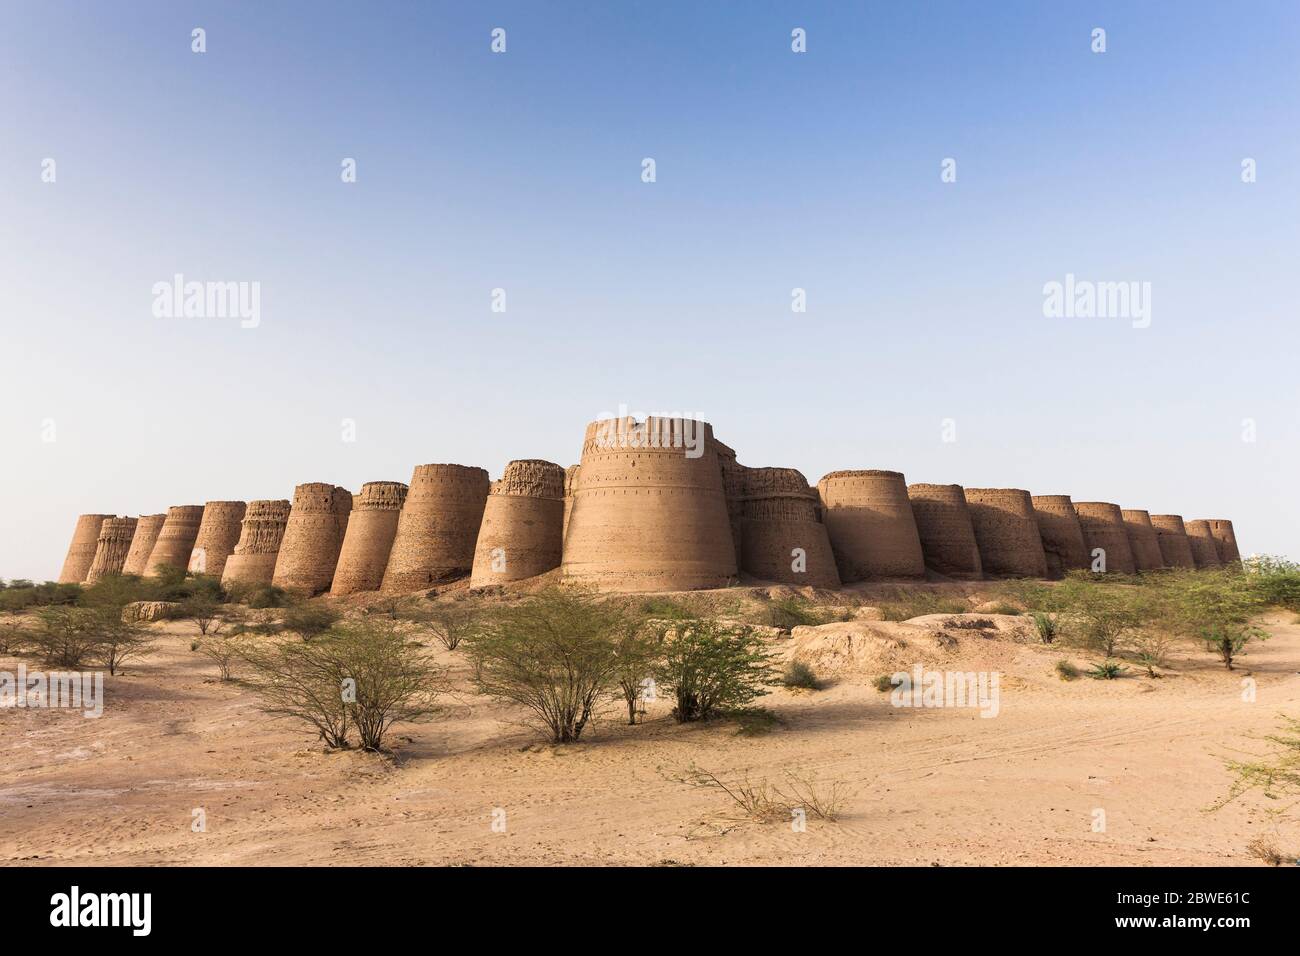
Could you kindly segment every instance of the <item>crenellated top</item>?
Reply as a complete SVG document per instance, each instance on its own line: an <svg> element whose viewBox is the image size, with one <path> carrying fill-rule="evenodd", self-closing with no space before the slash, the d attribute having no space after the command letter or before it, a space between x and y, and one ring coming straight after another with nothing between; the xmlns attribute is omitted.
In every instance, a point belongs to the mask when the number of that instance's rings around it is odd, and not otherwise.
<svg viewBox="0 0 1300 956"><path fill-rule="evenodd" d="M400 511L408 492L408 486L404 483L392 481L376 481L364 483L358 494L353 500L353 510L358 512L369 511Z"/></svg>
<svg viewBox="0 0 1300 956"><path fill-rule="evenodd" d="M560 465L544 460L529 459L509 461L504 471L502 478L492 484L490 494L496 496L511 496L545 498L558 500L564 498L567 475Z"/></svg>

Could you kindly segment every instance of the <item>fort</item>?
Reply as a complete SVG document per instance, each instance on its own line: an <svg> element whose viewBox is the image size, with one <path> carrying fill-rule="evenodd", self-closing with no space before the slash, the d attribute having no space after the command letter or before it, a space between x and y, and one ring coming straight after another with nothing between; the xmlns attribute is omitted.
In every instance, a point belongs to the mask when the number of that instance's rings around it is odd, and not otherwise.
<svg viewBox="0 0 1300 956"><path fill-rule="evenodd" d="M483 468L456 464L416 465L409 486L395 481L367 482L355 498L344 488L320 482L297 485L292 500L213 501L135 518L93 513L79 516L59 580L92 583L114 573L156 575L164 565L220 576L224 584L274 585L299 594L409 593L463 581L472 589L501 586L553 573L562 582L606 591L639 592L724 588L742 579L828 589L872 581L1052 578L1094 567L1094 550L1105 552L1104 570L1124 574L1175 568L1212 568L1241 561L1235 530L1227 518L1193 520L1100 502L1076 502L1068 495L1037 495L1015 488L965 488L956 484L908 484L900 471L832 470L813 487L797 468L745 466L704 420L653 416L602 419L586 425L578 463L567 467L537 459L511 460L495 483Z"/></svg>
<svg viewBox="0 0 1300 956"><path fill-rule="evenodd" d="M222 584L228 587L235 584L254 585L271 585L275 567L291 508L290 500L274 500L255 500L249 503L241 523L240 537L222 572Z"/></svg>

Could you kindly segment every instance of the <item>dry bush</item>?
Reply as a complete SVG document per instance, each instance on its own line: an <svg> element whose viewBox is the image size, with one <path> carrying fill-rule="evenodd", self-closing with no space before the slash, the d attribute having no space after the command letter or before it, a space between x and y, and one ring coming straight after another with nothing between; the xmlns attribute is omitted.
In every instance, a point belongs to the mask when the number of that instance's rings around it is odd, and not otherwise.
<svg viewBox="0 0 1300 956"><path fill-rule="evenodd" d="M450 604L436 604L429 607L407 607L398 609L395 615L398 619L412 621L431 631L436 639L449 651L454 651L484 621L484 612L478 607Z"/></svg>
<svg viewBox="0 0 1300 956"><path fill-rule="evenodd" d="M1250 854L1268 865L1276 867L1300 858L1300 856L1283 854L1280 850L1276 841L1269 837L1261 835L1252 840L1247 846L1247 850Z"/></svg>
<svg viewBox="0 0 1300 956"><path fill-rule="evenodd" d="M696 788L718 790L726 794L753 821L765 823L790 820L794 811L801 810L829 823L837 821L843 810L844 803L851 794L842 782L823 784L809 777L787 772L784 790L764 780L754 782L747 777L729 784L711 772L691 763L681 781Z"/></svg>

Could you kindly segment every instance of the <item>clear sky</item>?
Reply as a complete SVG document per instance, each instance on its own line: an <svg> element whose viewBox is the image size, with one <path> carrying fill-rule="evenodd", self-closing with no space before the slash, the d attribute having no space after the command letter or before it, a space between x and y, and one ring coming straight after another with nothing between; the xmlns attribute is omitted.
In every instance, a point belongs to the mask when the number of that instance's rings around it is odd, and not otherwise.
<svg viewBox="0 0 1300 956"><path fill-rule="evenodd" d="M211 499L289 498L296 482L406 480L417 463L481 464L495 477L512 457L575 462L585 423L615 410L699 413L748 465L797 466L812 481L833 468L893 468L915 481L1018 487L1193 517L1233 517L1243 550L1300 556L1297 289L1300 218L1300 6L1295 3L604 3L4 3L0 16L0 577L55 578L79 512L138 514ZM154 316L153 285L180 273L188 280L260 282L260 321ZM1093 281L1151 283L1150 327L1121 318L1045 317L1043 286L1071 275ZM791 52L793 28L807 30L807 53ZM193 28L205 29L207 53L191 52ZM793 288L806 289L807 312L791 311ZM943 159L956 159L956 182L940 181ZM1242 183L1242 159L1255 160L1258 181ZM357 182L341 181L343 159L356 159ZM489 49L495 27L506 30L506 53ZM656 182L642 182L642 159L655 159ZM1106 53L1092 52L1095 27L1106 29ZM496 288L506 290L506 312L491 311Z"/></svg>

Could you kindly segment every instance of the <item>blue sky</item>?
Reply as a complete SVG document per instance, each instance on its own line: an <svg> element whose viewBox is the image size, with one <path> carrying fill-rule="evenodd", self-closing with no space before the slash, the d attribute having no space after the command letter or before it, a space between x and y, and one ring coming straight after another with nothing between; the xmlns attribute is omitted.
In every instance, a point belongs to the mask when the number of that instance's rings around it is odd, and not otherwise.
<svg viewBox="0 0 1300 956"><path fill-rule="evenodd" d="M513 457L575 462L585 422L618 409L700 413L746 464L796 466L812 481L833 468L893 467L913 481L1012 486L1194 517L1233 517L1244 550L1300 555L1300 517L1287 508L1300 462L1296 391L1300 10L1292 2L1231 4L143 3L129 4L7 3L0 11L0 343L0 577L55 577L78 512L150 513L208 499L288 497L299 481L407 480L414 464L450 460L500 470ZM261 283L261 323L153 316L151 286L174 276ZM1043 284L1066 277L1151 283L1151 321L1043 317ZM792 28L807 30L807 54L790 52ZM507 53L490 52L492 28L506 29ZM206 29L207 53L191 53L192 28ZM357 160L357 183L340 182L343 158ZM794 287L807 289L807 313L790 311ZM507 312L491 312L491 289L506 289ZM957 160L957 182L939 181L944 158ZM1107 52L1090 51L1093 28L1107 30ZM641 182L642 158L655 158L657 182ZM1240 181L1245 157L1257 161L1258 182ZM41 182L43 159L57 161L57 182Z"/></svg>

